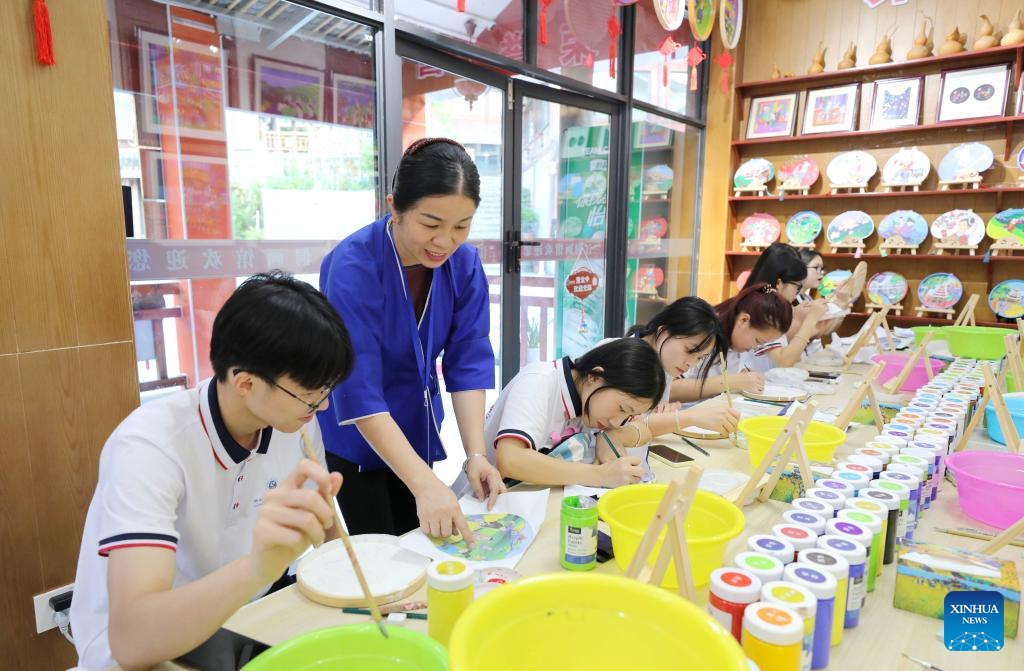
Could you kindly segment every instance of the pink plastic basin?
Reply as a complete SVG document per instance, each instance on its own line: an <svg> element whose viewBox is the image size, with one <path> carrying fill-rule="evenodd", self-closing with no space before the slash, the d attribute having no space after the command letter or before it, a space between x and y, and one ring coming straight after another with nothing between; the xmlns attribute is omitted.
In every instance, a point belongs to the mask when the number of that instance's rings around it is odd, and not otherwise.
<svg viewBox="0 0 1024 671"><path fill-rule="evenodd" d="M884 367L879 378L880 384L885 384L891 379L898 376L910 355L902 354L880 354L872 357L873 362L883 363ZM929 382L928 375L925 366L925 358L923 357L918 360L900 389L904 391L915 391ZM933 375L938 373L942 370L943 362L934 359L930 359Z"/></svg>
<svg viewBox="0 0 1024 671"><path fill-rule="evenodd" d="M998 528L1006 528L1024 516L1024 455L984 451L965 451L950 455L946 460L947 467L955 475L960 505L967 515L977 520Z"/></svg>

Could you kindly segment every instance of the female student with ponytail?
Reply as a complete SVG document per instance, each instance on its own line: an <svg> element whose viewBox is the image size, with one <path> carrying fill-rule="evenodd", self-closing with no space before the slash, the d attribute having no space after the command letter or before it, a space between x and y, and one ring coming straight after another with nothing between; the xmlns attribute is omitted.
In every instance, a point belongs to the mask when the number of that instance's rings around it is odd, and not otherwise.
<svg viewBox="0 0 1024 671"><path fill-rule="evenodd" d="M445 387L450 394L467 459L463 466L472 490L480 499L489 494L491 505L504 486L497 470L484 456L483 425L485 390L493 387L495 362L489 336L489 290L478 253L466 240L481 196L478 170L461 144L443 137L419 140L407 149L394 175L388 215L349 236L325 257L320 273L321 288L348 324L356 357L353 372L332 394L331 411L319 415L330 469L342 472L346 485L337 496L350 533L401 534L417 526L433 537L446 537L457 531L473 542L454 492L433 473L432 464L447 457L438 432L443 414L435 362L441 353Z"/></svg>

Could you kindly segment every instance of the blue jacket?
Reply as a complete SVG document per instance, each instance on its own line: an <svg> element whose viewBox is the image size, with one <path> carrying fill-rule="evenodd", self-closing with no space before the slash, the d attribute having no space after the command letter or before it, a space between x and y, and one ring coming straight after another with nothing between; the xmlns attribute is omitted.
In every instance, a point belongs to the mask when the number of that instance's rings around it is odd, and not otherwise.
<svg viewBox="0 0 1024 671"><path fill-rule="evenodd" d="M353 373L332 392L330 409L317 415L327 450L370 471L388 467L361 435L353 421L380 413L390 413L419 456L429 464L447 458L438 432L443 416L435 361L443 351L442 368L448 393L494 388L494 356L489 337L489 288L476 248L463 243L439 268L434 269L428 301L418 326L407 290L404 272L388 226L390 214L350 235L325 256L320 272L320 288L341 315L349 331L355 354Z"/></svg>

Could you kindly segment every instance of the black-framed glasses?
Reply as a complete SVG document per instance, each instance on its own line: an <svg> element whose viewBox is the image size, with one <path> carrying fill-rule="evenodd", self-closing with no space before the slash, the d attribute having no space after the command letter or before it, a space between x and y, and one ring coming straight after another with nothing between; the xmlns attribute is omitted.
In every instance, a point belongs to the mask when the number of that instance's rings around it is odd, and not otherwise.
<svg viewBox="0 0 1024 671"><path fill-rule="evenodd" d="M823 274L823 273L827 272L824 266L820 266L808 265L807 268L809 270L813 270Z"/></svg>
<svg viewBox="0 0 1024 671"><path fill-rule="evenodd" d="M320 407L333 391L336 385L329 387L323 395L314 403L310 403L291 391L272 380L266 380L272 385L298 401L307 407L311 414L316 413ZM237 375L243 369L236 369L232 372Z"/></svg>

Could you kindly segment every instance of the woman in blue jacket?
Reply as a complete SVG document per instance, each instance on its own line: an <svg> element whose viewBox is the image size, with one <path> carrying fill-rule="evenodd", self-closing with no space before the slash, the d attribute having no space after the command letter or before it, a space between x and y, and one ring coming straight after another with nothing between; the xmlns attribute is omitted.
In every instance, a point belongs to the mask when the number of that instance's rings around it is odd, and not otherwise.
<svg viewBox="0 0 1024 671"><path fill-rule="evenodd" d="M489 288L477 250L466 242L479 201L480 178L475 164L461 145L447 138L426 138L408 147L395 174L387 202L392 213L350 235L325 257L321 267L320 287L348 324L355 354L354 372L332 392L331 411L319 414L329 467L343 474L345 485L337 496L350 533L403 533L418 526L430 536L445 537L458 532L471 537L453 491L432 472L432 464L447 457L438 432L443 418L436 363L440 353L446 390L450 393L467 458L463 465L477 498L490 497L490 504L504 489L500 474L487 459L483 438L485 391L494 387L494 356L489 337Z"/></svg>

